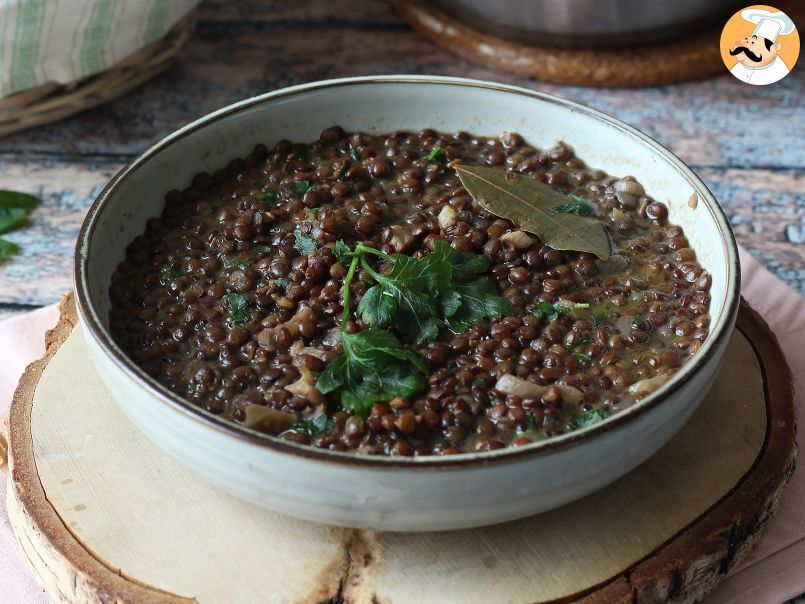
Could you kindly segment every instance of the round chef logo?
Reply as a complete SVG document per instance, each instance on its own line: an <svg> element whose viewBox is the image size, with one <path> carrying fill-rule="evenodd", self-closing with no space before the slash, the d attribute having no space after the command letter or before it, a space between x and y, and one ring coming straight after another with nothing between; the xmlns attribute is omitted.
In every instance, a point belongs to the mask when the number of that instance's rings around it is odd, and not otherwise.
<svg viewBox="0 0 805 604"><path fill-rule="evenodd" d="M722 32L720 46L722 59L732 75L743 82L753 85L768 85L783 79L794 67L799 54L800 41L796 26L788 15L769 5L753 5L735 13L727 22Z"/></svg>

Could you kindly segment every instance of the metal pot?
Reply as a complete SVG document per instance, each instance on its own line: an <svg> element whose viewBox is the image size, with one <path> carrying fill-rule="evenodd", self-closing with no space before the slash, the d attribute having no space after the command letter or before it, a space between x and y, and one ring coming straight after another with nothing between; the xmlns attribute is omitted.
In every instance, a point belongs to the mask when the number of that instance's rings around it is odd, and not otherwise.
<svg viewBox="0 0 805 604"><path fill-rule="evenodd" d="M696 32L725 19L743 4L735 0L469 0L432 0L441 8L455 17L485 32L539 45L581 48L623 48L635 45L657 43Z"/></svg>

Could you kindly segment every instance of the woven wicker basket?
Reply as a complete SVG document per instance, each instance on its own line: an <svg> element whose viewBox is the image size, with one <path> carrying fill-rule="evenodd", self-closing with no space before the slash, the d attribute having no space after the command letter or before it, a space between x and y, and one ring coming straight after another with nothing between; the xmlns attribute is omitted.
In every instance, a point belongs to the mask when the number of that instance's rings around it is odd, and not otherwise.
<svg viewBox="0 0 805 604"><path fill-rule="evenodd" d="M140 49L103 72L66 84L49 83L0 99L0 136L59 120L108 101L128 92L167 68L190 37L195 27L196 12L192 11L172 28L163 38Z"/></svg>

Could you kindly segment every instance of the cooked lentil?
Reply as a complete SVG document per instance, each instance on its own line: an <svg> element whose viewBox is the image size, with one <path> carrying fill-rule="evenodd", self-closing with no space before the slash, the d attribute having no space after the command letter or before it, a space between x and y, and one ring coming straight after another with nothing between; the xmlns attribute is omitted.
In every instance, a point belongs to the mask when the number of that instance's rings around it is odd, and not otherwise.
<svg viewBox="0 0 805 604"><path fill-rule="evenodd" d="M547 150L536 149L514 132L494 138L430 130L373 135L347 132L333 125L309 145L280 141L272 150L259 143L245 158L232 160L225 169L196 175L187 189L167 192L164 211L127 247L126 256L112 276L110 326L114 338L139 366L173 391L212 413L295 442L333 450L385 455L440 455L524 445L588 425L624 408L664 383L699 349L708 335L711 276L701 267L681 228L669 223L667 205L650 197L633 177L617 178L588 167L562 141ZM516 312L499 320L480 322L459 335L444 329L436 343L413 346L430 369L427 391L409 400L397 398L373 406L367 418L352 416L312 387L316 375L342 352L339 328L345 267L331 251L338 240L369 245L389 254L404 253L420 259L441 240L458 250L483 254L489 261L489 275ZM524 239L512 223L478 208L448 164L453 161L497 166L531 176L565 193L579 195L608 226L616 255L603 263L590 254L553 250L531 235ZM353 309L372 282L362 270L351 287ZM345 329L352 334L367 327L353 314Z"/></svg>

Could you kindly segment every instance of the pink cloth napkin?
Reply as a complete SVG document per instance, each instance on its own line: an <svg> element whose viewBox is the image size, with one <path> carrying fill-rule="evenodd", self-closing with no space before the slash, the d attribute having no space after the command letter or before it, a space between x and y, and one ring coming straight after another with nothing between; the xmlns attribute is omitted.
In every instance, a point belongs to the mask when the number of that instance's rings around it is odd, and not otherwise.
<svg viewBox="0 0 805 604"><path fill-rule="evenodd" d="M748 559L707 600L708 604L742 603L761 604L778 604L805 592L805 505L805 463L800 463L783 497L779 512ZM745 251L741 250L743 278L742 294L763 317L777 335L795 378L797 414L799 426L805 425L805 346L805 300L766 270ZM54 305L0 323L0 416L6 417L12 394L20 375L28 363L40 357L44 353L43 333L57 323L58 311ZM5 482L0 483L0 603L45 603L49 600L36 583L24 564L23 555L12 533L5 511ZM800 450L805 450L805 430L800 430Z"/></svg>

